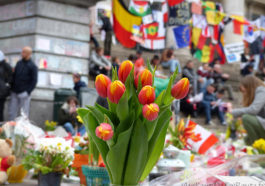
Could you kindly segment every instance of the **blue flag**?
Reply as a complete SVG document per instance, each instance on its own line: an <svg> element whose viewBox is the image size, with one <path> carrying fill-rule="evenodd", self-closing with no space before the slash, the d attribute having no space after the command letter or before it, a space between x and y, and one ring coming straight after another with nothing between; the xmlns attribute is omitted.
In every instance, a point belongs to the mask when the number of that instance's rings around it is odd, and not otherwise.
<svg viewBox="0 0 265 186"><path fill-rule="evenodd" d="M173 32L175 37L176 45L177 48L183 48L189 46L190 38L190 29L189 25L180 25L182 26L178 26L174 28L173 27Z"/></svg>

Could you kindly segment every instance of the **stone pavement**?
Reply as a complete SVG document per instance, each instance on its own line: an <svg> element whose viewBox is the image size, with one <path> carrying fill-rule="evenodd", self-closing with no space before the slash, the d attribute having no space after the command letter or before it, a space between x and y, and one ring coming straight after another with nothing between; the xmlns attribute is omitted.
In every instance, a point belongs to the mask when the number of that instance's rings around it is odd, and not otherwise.
<svg viewBox="0 0 265 186"><path fill-rule="evenodd" d="M19 183L9 184L6 186L37 186L38 184L38 183L36 179L26 179L22 182L24 183ZM68 183L64 181L61 183L61 186L78 186L81 184L77 183Z"/></svg>

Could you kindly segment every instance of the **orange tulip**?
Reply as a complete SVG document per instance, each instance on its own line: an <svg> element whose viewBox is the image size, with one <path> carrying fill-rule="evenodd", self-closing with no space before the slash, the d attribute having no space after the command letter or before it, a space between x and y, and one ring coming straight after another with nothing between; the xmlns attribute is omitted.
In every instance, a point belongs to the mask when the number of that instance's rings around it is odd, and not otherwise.
<svg viewBox="0 0 265 186"><path fill-rule="evenodd" d="M138 98L139 102L143 105L153 103L155 99L155 91L153 87L148 85L148 86L143 87L139 93Z"/></svg>
<svg viewBox="0 0 265 186"><path fill-rule="evenodd" d="M183 78L177 82L173 87L171 91L171 95L176 99L182 99L182 98L186 97L187 93L188 95L189 89L189 80L187 78Z"/></svg>
<svg viewBox="0 0 265 186"><path fill-rule="evenodd" d="M133 67L133 63L131 61L127 60L125 61L120 65L118 73L119 78L124 84Z"/></svg>
<svg viewBox="0 0 265 186"><path fill-rule="evenodd" d="M148 104L144 105L142 112L144 117L145 118L150 121L151 121L155 120L158 116L159 110L159 106L157 104L153 103L149 104L148 106Z"/></svg>
<svg viewBox="0 0 265 186"><path fill-rule="evenodd" d="M116 80L110 84L108 88L107 93L109 100L114 103L118 104L118 103L120 99L124 93L126 89L124 84L120 81L118 80Z"/></svg>
<svg viewBox="0 0 265 186"><path fill-rule="evenodd" d="M107 141L111 139L113 135L113 131L111 125L107 123L101 123L100 126L97 127L95 132L97 137L105 141Z"/></svg>
<svg viewBox="0 0 265 186"><path fill-rule="evenodd" d="M149 85L153 86L152 85L153 81L152 73L147 69L145 69L139 73L138 74L135 79L135 86L138 87L138 81L140 75L141 84L142 82L142 87Z"/></svg>
<svg viewBox="0 0 265 186"><path fill-rule="evenodd" d="M109 85L111 82L111 80L106 76L102 74L101 74L97 76L95 82L95 86L97 91L100 96L105 98L106 96L107 98L107 89Z"/></svg>

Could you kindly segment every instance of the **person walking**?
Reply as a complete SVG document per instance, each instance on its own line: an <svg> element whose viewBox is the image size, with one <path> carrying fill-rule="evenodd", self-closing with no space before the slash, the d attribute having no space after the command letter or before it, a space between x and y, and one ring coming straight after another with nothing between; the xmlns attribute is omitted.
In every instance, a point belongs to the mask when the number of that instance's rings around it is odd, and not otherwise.
<svg viewBox="0 0 265 186"><path fill-rule="evenodd" d="M5 57L3 52L1 50L0 53L0 122L5 120L3 115L4 111L4 107L6 99L10 92L10 85L12 78L12 69L10 65L5 61Z"/></svg>
<svg viewBox="0 0 265 186"><path fill-rule="evenodd" d="M37 83L38 69L36 65L34 63L31 58L32 53L32 49L31 48L27 46L22 49L22 51L21 55L22 59L18 61L15 67L11 89L11 97L9 105L9 109L8 113L10 121L15 119L18 115L19 114L17 113L22 111L26 116L29 116L31 93L34 89L35 88Z"/></svg>
<svg viewBox="0 0 265 186"><path fill-rule="evenodd" d="M256 77L252 75L248 75L241 80L240 86L240 90L243 96L243 108L232 109L231 114L235 117L241 117L243 125L247 132L247 136L245 139L246 144L251 146L254 142L254 141L261 138L265 138L265 101L264 97L265 93L265 85L261 80Z"/></svg>
<svg viewBox="0 0 265 186"><path fill-rule="evenodd" d="M107 17L106 12L103 12L103 16L102 14L101 19L103 24L100 30L103 31L105 31L105 35L104 48L104 55L107 56L111 56L111 52L112 36L112 27L109 17Z"/></svg>

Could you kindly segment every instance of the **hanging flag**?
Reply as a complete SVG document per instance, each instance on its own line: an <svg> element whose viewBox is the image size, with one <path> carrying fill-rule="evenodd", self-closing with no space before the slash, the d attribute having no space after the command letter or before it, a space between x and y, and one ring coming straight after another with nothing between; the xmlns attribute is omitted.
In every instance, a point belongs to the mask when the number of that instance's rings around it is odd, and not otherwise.
<svg viewBox="0 0 265 186"><path fill-rule="evenodd" d="M194 15L195 14L201 15L202 13L202 8L201 3L198 3L192 2L191 7L191 11Z"/></svg>
<svg viewBox="0 0 265 186"><path fill-rule="evenodd" d="M183 26L178 26L174 28L173 27L173 31L175 38L177 48L183 48L189 46L190 38L190 29L189 25L181 25Z"/></svg>
<svg viewBox="0 0 265 186"><path fill-rule="evenodd" d="M197 48L201 50L202 50L206 42L207 38L205 37L201 34L198 42Z"/></svg>
<svg viewBox="0 0 265 186"><path fill-rule="evenodd" d="M185 0L168 0L168 2L169 6L173 6L183 2Z"/></svg>
<svg viewBox="0 0 265 186"><path fill-rule="evenodd" d="M202 34L203 36L209 38L207 37L211 37L210 31L210 27L208 26L206 26L206 27L202 29Z"/></svg>
<svg viewBox="0 0 265 186"><path fill-rule="evenodd" d="M144 25L143 26L144 34L144 38L151 39L153 39L157 37L158 33L158 28L159 24L156 22L153 23Z"/></svg>
<svg viewBox="0 0 265 186"><path fill-rule="evenodd" d="M211 29L210 30L211 40L213 44L217 44L219 40L219 25L215 25L210 27Z"/></svg>
<svg viewBox="0 0 265 186"><path fill-rule="evenodd" d="M207 23L211 25L215 25L216 24L215 20L215 16L216 12L214 11L206 11L205 13L206 15Z"/></svg>
<svg viewBox="0 0 265 186"><path fill-rule="evenodd" d="M242 35L243 33L243 24L249 24L244 18L243 16L231 15L233 16L229 16L233 19L233 29L235 34L237 34Z"/></svg>
<svg viewBox="0 0 265 186"><path fill-rule="evenodd" d="M168 21L168 6L166 0L162 3L162 7L163 19L164 23L167 23Z"/></svg>
<svg viewBox="0 0 265 186"><path fill-rule="evenodd" d="M151 9L149 5L148 1L135 0L131 0L130 3L129 7L129 11L133 14L137 16L142 16L140 17L147 15L151 13Z"/></svg>
<svg viewBox="0 0 265 186"><path fill-rule="evenodd" d="M207 26L207 22L205 16L203 15L194 14L193 13L192 18L193 27L195 27L203 29Z"/></svg>
<svg viewBox="0 0 265 186"><path fill-rule="evenodd" d="M265 26L265 16L264 15L260 16L260 27L264 28L261 30L261 38L264 39L265 37L265 28L264 30Z"/></svg>
<svg viewBox="0 0 265 186"><path fill-rule="evenodd" d="M215 2L209 1L203 1L202 3L205 8L206 11L210 11L208 10L212 11L216 9L216 7Z"/></svg>
<svg viewBox="0 0 265 186"><path fill-rule="evenodd" d="M183 2L174 6L169 6L169 15L168 26L186 25L189 24L191 14L190 13L190 7L188 2L183 1Z"/></svg>
<svg viewBox="0 0 265 186"><path fill-rule="evenodd" d="M261 19L259 18L254 21L252 21L251 20L250 25L244 25L244 34L243 39L249 43L253 43L261 34L261 31L257 28L260 28L261 23Z"/></svg>
<svg viewBox="0 0 265 186"><path fill-rule="evenodd" d="M134 35L138 35L139 37L140 33L140 26L136 25L133 25L132 32Z"/></svg>
<svg viewBox="0 0 265 186"><path fill-rule="evenodd" d="M215 49L217 52L219 56L220 60L221 65L222 64L225 64L226 60L226 56L225 55L224 50L221 43L219 43L215 45Z"/></svg>
<svg viewBox="0 0 265 186"><path fill-rule="evenodd" d="M120 0L113 0L113 29L117 39L122 45L128 48L132 48L136 46L136 42L130 39L132 35L132 31L133 25L140 25L142 20L141 17L138 17L133 15L124 8L121 3Z"/></svg>
<svg viewBox="0 0 265 186"><path fill-rule="evenodd" d="M199 28L193 27L192 30L192 35L191 39L193 44L194 44L194 47L197 47L200 35L201 35L201 29Z"/></svg>
<svg viewBox="0 0 265 186"><path fill-rule="evenodd" d="M194 54L194 58L195 58L199 61L201 61L202 55L202 50L196 50L196 52Z"/></svg>
<svg viewBox="0 0 265 186"><path fill-rule="evenodd" d="M148 14L148 15L142 17L142 20L143 24L149 24L153 22L154 21L153 18L152 14Z"/></svg>
<svg viewBox="0 0 265 186"><path fill-rule="evenodd" d="M202 48L202 53L201 62L206 63L210 62L210 58L211 50L210 46L204 45L203 50Z"/></svg>

